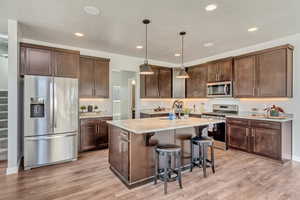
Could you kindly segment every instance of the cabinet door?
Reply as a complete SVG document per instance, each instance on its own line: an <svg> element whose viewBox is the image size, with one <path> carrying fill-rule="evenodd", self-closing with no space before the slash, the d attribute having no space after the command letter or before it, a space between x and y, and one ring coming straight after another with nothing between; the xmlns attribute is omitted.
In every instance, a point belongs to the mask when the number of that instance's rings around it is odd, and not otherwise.
<svg viewBox="0 0 300 200"><path fill-rule="evenodd" d="M254 56L250 56L248 57L244 57L235 59L234 64L234 80L233 84L234 88L234 97L253 97L256 95L255 92L255 75L256 57Z"/></svg>
<svg viewBox="0 0 300 200"><path fill-rule="evenodd" d="M95 87L95 91L94 96L100 98L108 98L109 96L109 62L104 62L99 60L95 60L94 63L94 73Z"/></svg>
<svg viewBox="0 0 300 200"><path fill-rule="evenodd" d="M232 79L232 60L226 60L224 61L220 61L218 64L218 81L224 82L225 81L231 81Z"/></svg>
<svg viewBox="0 0 300 200"><path fill-rule="evenodd" d="M23 76L24 75L25 75L26 59L26 48L24 47L20 47L20 69L19 74Z"/></svg>
<svg viewBox="0 0 300 200"><path fill-rule="evenodd" d="M92 120L83 120L81 124L81 130L80 134L81 138L80 141L81 151L84 151L94 149L96 148L96 140L95 140L97 129L97 122L96 122Z"/></svg>
<svg viewBox="0 0 300 200"><path fill-rule="evenodd" d="M212 63L208 64L208 76L207 81L210 82L217 82L218 80L218 63Z"/></svg>
<svg viewBox="0 0 300 200"><path fill-rule="evenodd" d="M190 77L190 78L186 80L186 92L187 98L202 98L206 97L207 93L207 71L208 69L207 65L201 65L189 68L188 69L188 73Z"/></svg>
<svg viewBox="0 0 300 200"><path fill-rule="evenodd" d="M154 73L153 75L149 75L145 76L145 80L146 90L145 89L146 94L145 97L148 98L155 98L159 97L159 85L158 81L159 71L157 68L152 67L152 69Z"/></svg>
<svg viewBox="0 0 300 200"><path fill-rule="evenodd" d="M93 80L94 74L94 65L93 60L86 58L81 57L80 60L80 70L79 89L79 94L81 98L88 98L93 97L94 93L94 78Z"/></svg>
<svg viewBox="0 0 300 200"><path fill-rule="evenodd" d="M78 78L79 70L79 54L74 54L62 52L55 52L55 76L73 78Z"/></svg>
<svg viewBox="0 0 300 200"><path fill-rule="evenodd" d="M159 97L164 98L171 98L172 96L172 70L167 68L163 69L160 69L159 72Z"/></svg>
<svg viewBox="0 0 300 200"><path fill-rule="evenodd" d="M28 75L35 75L50 76L52 75L53 59L52 51L47 49L30 48L26 48L26 58L25 73Z"/></svg>
<svg viewBox="0 0 300 200"><path fill-rule="evenodd" d="M287 54L286 49L280 49L276 50L262 54L257 56L258 61L257 72L258 96L261 97L283 97L287 96Z"/></svg>
<svg viewBox="0 0 300 200"><path fill-rule="evenodd" d="M231 147L239 149L246 151L248 151L249 144L248 139L249 132L249 128L241 126L240 125L228 124L227 127L228 141L228 145Z"/></svg>
<svg viewBox="0 0 300 200"><path fill-rule="evenodd" d="M252 151L255 153L266 156L276 159L280 159L281 155L280 156L281 148L281 139L280 134L281 136L281 132L280 130L261 128L253 128L252 131L252 146L253 144Z"/></svg>

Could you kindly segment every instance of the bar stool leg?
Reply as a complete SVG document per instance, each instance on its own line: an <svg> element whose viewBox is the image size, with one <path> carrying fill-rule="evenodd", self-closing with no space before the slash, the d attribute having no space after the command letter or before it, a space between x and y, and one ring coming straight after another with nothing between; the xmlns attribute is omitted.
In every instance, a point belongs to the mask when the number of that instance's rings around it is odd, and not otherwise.
<svg viewBox="0 0 300 200"><path fill-rule="evenodd" d="M203 167L203 159L204 155L203 154L204 150L203 152L203 145L198 144L200 145L198 145L199 149L199 163L198 167L201 168L202 165Z"/></svg>
<svg viewBox="0 0 300 200"><path fill-rule="evenodd" d="M202 156L202 160L203 166L202 164L204 176L206 179L207 175L206 173L207 161L207 145L205 144L203 145L202 146L203 149L202 152L203 150L202 154L203 158Z"/></svg>
<svg viewBox="0 0 300 200"><path fill-rule="evenodd" d="M155 162L155 166L154 181L155 186L157 183L158 173L159 175L158 169L159 155L159 154L156 150L155 148L154 150Z"/></svg>
<svg viewBox="0 0 300 200"><path fill-rule="evenodd" d="M210 148L211 148L211 158L212 172L215 173L215 166L214 151L214 144L212 144Z"/></svg>
<svg viewBox="0 0 300 200"><path fill-rule="evenodd" d="M168 175L168 165L170 164L167 164L164 168L164 193L167 194L167 189ZM169 157L168 153L167 152L165 158L168 159Z"/></svg>
<svg viewBox="0 0 300 200"><path fill-rule="evenodd" d="M181 158L181 152L178 152L176 158L177 162L178 174L178 178L179 186L182 190L182 184L181 169L181 163L182 165Z"/></svg>
<svg viewBox="0 0 300 200"><path fill-rule="evenodd" d="M190 172L192 172L194 165L193 161L194 155L193 143L191 139L190 142L190 149L191 153L190 166Z"/></svg>

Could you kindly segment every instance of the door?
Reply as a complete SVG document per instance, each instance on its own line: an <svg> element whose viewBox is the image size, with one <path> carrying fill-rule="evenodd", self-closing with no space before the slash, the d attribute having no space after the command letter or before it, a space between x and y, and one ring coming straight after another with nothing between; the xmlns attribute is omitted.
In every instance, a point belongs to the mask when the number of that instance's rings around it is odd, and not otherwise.
<svg viewBox="0 0 300 200"><path fill-rule="evenodd" d="M80 57L80 78L79 80L80 84L79 89L79 93L81 98L89 98L93 97L94 93L94 63L92 59L91 59Z"/></svg>
<svg viewBox="0 0 300 200"><path fill-rule="evenodd" d="M93 76L95 81L94 82L95 86L94 84L95 89L94 94L95 97L104 98L108 98L109 96L109 62L105 62L97 60L94 60L94 76Z"/></svg>
<svg viewBox="0 0 300 200"><path fill-rule="evenodd" d="M266 156L276 159L280 159L281 155L280 156L281 148L281 130L270 129L262 128L253 128L252 131L252 139L253 145L252 149L254 153L255 153Z"/></svg>
<svg viewBox="0 0 300 200"><path fill-rule="evenodd" d="M53 129L53 78L45 76L31 76L25 75L24 82L24 136L32 136L45 135L52 134L54 130Z"/></svg>
<svg viewBox="0 0 300 200"><path fill-rule="evenodd" d="M146 94L146 98L155 98L159 97L159 87L158 83L159 75L159 70L156 68L152 67L152 69L154 73L153 75L149 75L145 76Z"/></svg>
<svg viewBox="0 0 300 200"><path fill-rule="evenodd" d="M171 69L165 68L167 69L161 69L163 68L159 69L159 96L162 98L172 98L172 73Z"/></svg>
<svg viewBox="0 0 300 200"><path fill-rule="evenodd" d="M187 98L206 98L207 91L206 87L207 81L207 72L208 68L207 65L200 65L190 68L188 68L188 73L190 77L190 78L186 80L186 90Z"/></svg>
<svg viewBox="0 0 300 200"><path fill-rule="evenodd" d="M256 95L255 88L256 87L255 82L255 75L256 57L254 56L247 56L249 57L244 57L235 59L234 64L234 97L253 97Z"/></svg>
<svg viewBox="0 0 300 200"><path fill-rule="evenodd" d="M81 151L84 151L94 149L97 147L96 140L96 135L98 127L98 125L97 121L93 120L82 120L81 124L81 128L80 137L81 138L80 143L80 147Z"/></svg>
<svg viewBox="0 0 300 200"><path fill-rule="evenodd" d="M57 133L62 133L73 132L78 131L78 81L77 79L65 78L54 77L54 85L53 89L54 91L53 95L54 103L54 132Z"/></svg>
<svg viewBox="0 0 300 200"><path fill-rule="evenodd" d="M77 132L75 133L63 134L48 136L29 137L25 137L24 142L24 163L25 169L33 167L36 167L48 164L53 164L53 163L65 161L75 159L77 158Z"/></svg>
<svg viewBox="0 0 300 200"><path fill-rule="evenodd" d="M283 97L287 96L287 66L286 68L287 62L287 54L286 49L281 49L277 50L266 53L257 56L258 61L257 70L256 76L257 74L258 94L259 97Z"/></svg>
<svg viewBox="0 0 300 200"><path fill-rule="evenodd" d="M248 151L248 149L249 141L248 143L249 128L241 126L241 125L228 124L227 127L228 141L228 145L231 147L239 149L246 151Z"/></svg>
<svg viewBox="0 0 300 200"><path fill-rule="evenodd" d="M27 48L26 49L26 58L25 73L29 75L39 75L50 76L53 74L52 73L53 61L52 63L53 58L52 51L47 49Z"/></svg>
<svg viewBox="0 0 300 200"><path fill-rule="evenodd" d="M217 82L218 80L218 63L212 63L208 64L208 76L207 81L210 83Z"/></svg>
<svg viewBox="0 0 300 200"><path fill-rule="evenodd" d="M78 78L79 70L79 56L78 54L74 54L63 52L55 52L55 76L64 77L74 78Z"/></svg>
<svg viewBox="0 0 300 200"><path fill-rule="evenodd" d="M224 82L225 81L231 81L232 79L232 60L226 60L224 61L220 61L218 64L218 81Z"/></svg>

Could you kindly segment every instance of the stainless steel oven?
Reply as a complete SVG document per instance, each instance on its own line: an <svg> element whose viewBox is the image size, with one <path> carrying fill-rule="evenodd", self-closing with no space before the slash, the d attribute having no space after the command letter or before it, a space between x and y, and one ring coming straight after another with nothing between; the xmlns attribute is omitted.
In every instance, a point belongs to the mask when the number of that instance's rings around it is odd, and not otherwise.
<svg viewBox="0 0 300 200"><path fill-rule="evenodd" d="M230 81L226 81L226 82L208 83L207 84L207 97L232 97L232 82Z"/></svg>

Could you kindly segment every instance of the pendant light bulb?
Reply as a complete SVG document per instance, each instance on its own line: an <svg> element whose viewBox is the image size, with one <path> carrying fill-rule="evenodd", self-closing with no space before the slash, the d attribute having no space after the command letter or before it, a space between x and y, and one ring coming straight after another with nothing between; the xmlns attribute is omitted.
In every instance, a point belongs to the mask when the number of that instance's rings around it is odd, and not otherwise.
<svg viewBox="0 0 300 200"><path fill-rule="evenodd" d="M152 70L150 65L148 63L148 31L147 27L149 23L150 25L150 20L148 19L144 19L143 21L143 25L144 23L146 27L146 39L145 52L146 50L145 55L145 59L144 64L140 66L140 74L143 75L152 75L154 74L153 70Z"/></svg>

